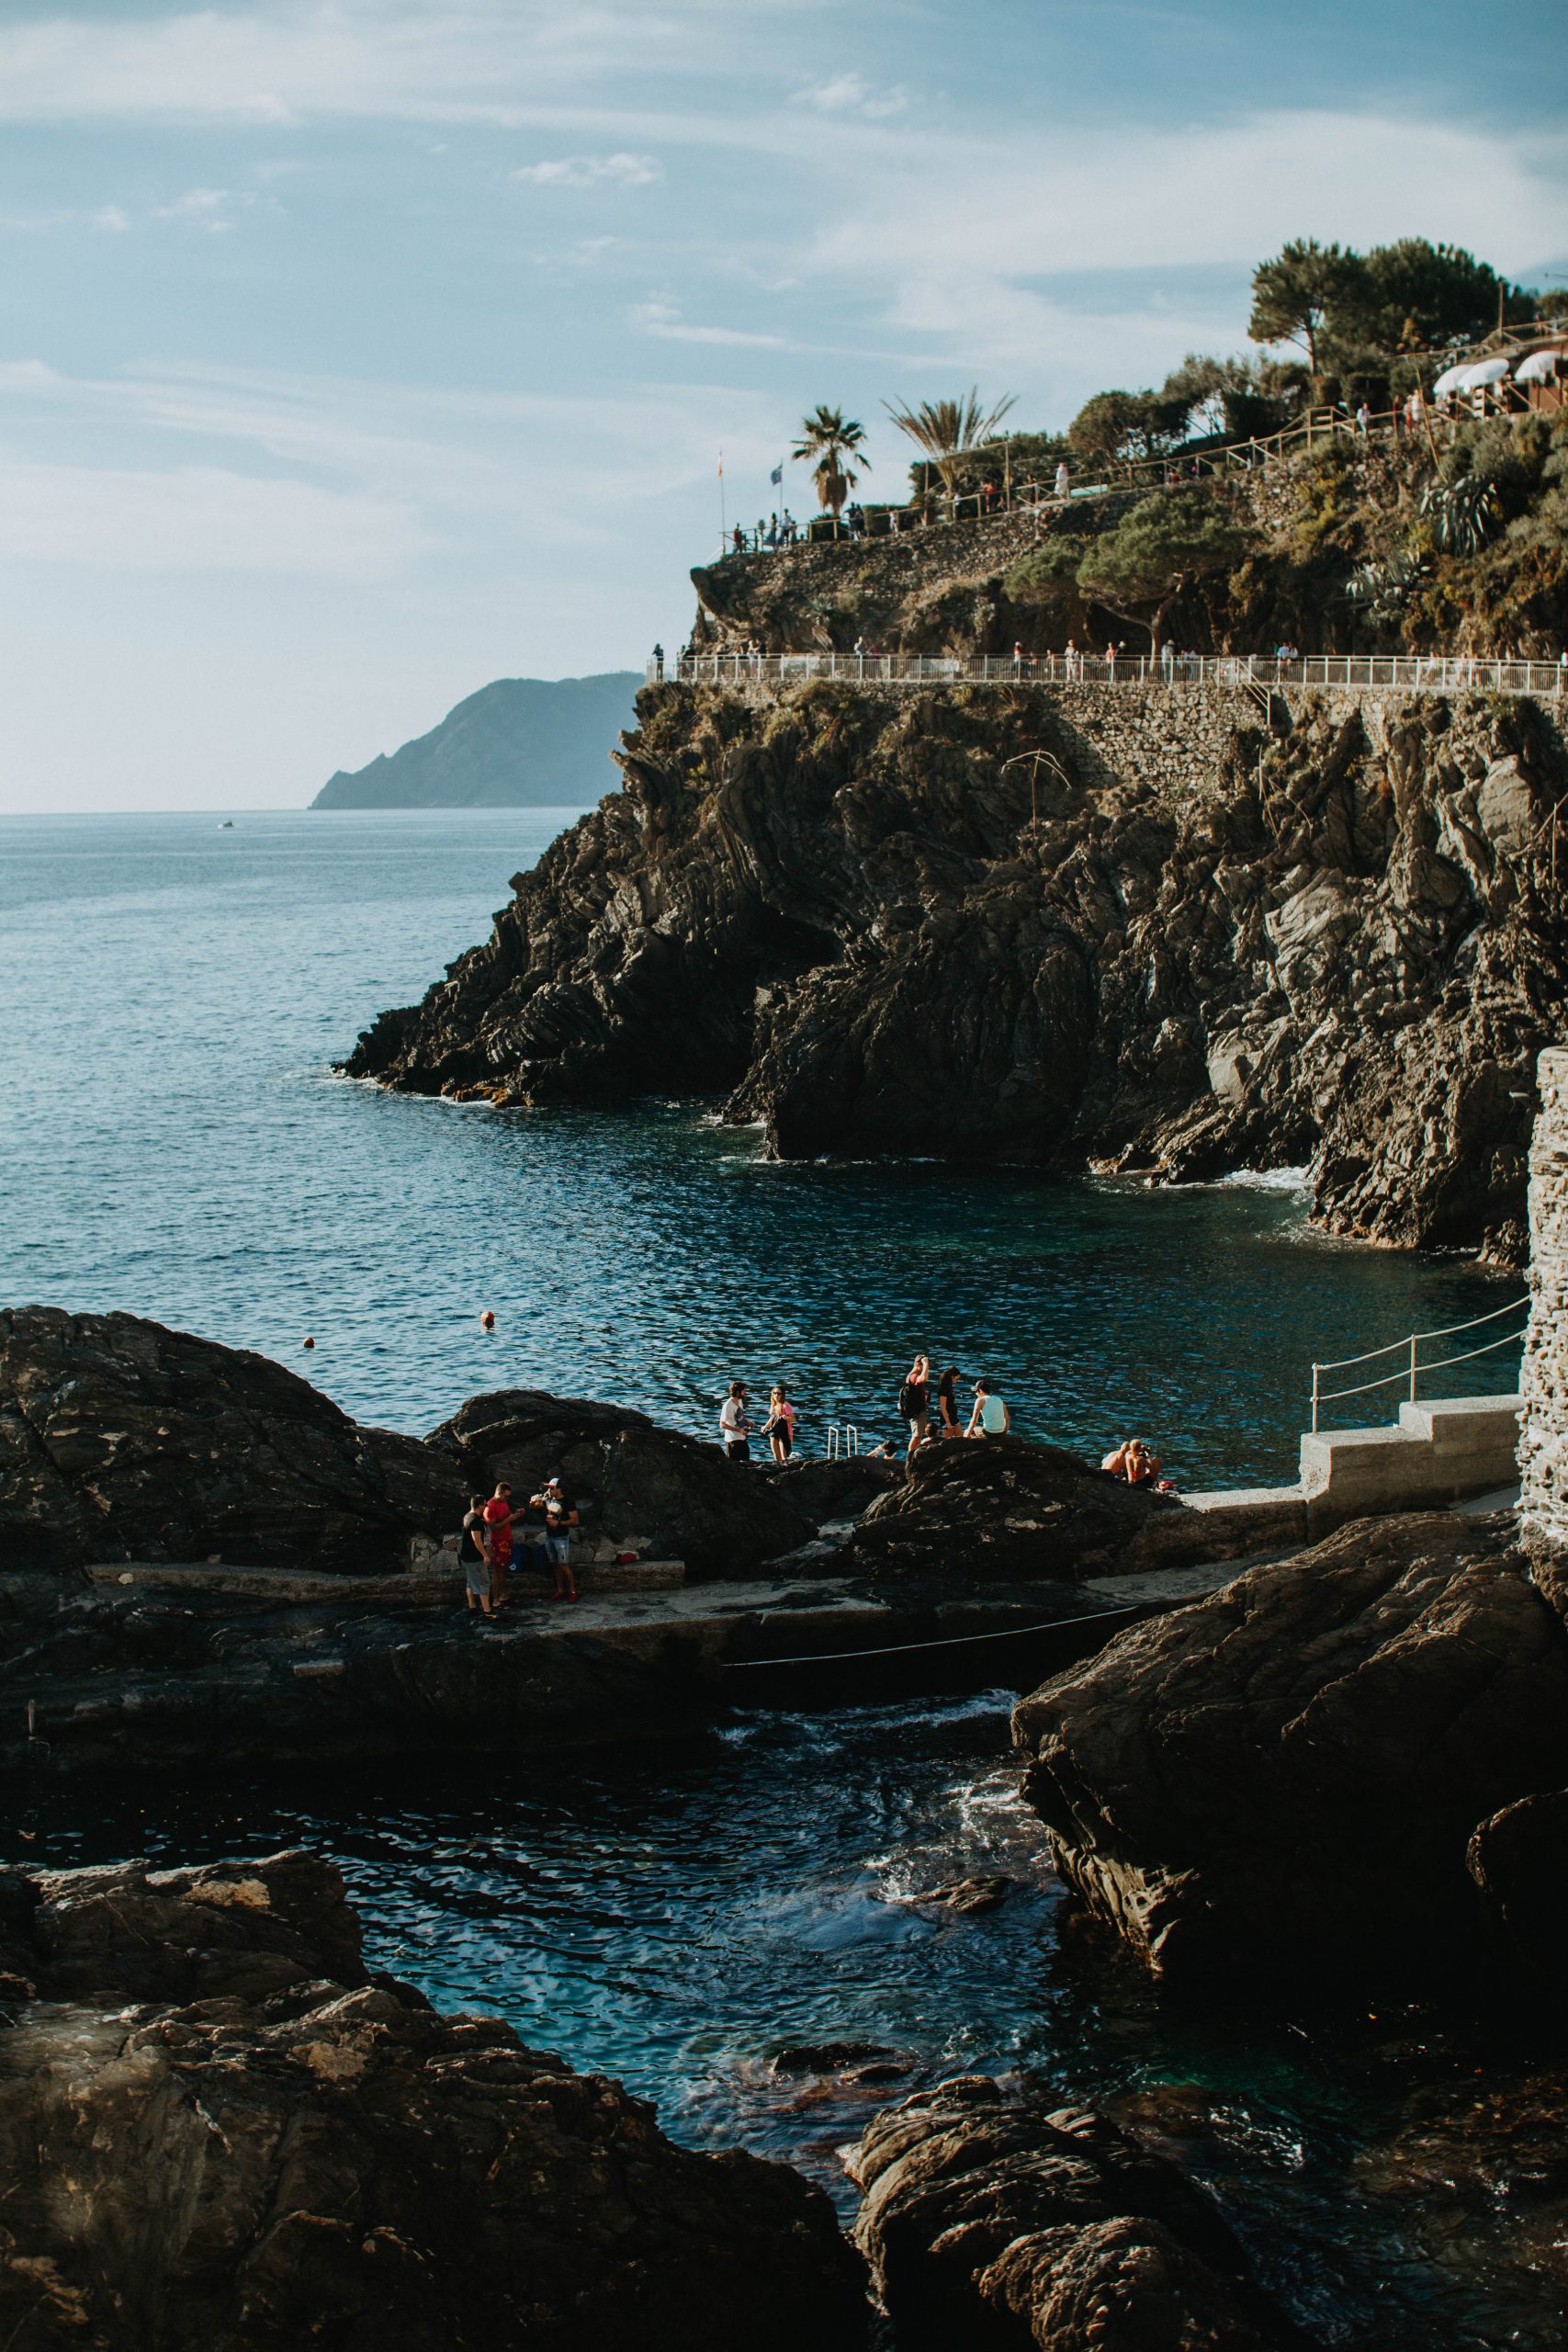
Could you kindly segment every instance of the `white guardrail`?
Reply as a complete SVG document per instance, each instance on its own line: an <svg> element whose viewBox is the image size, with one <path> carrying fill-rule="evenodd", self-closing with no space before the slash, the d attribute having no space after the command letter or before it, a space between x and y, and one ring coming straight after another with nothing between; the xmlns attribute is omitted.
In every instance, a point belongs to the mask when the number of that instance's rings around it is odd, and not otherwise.
<svg viewBox="0 0 1568 2352"><path fill-rule="evenodd" d="M1312 1364L1312 1432L1318 1433L1320 1408L1331 1403L1390 1386L1407 1387L1408 1401L1416 1403L1419 1378L1520 1343L1524 1335L1522 1327L1479 1346L1431 1363L1419 1360L1421 1344L1460 1335L1504 1318L1528 1315L1530 1301L1528 1295L1458 1326L1410 1334L1385 1346L1350 1358ZM1322 1376L1396 1354L1402 1359L1398 1368L1389 1374L1332 1391L1322 1388Z"/></svg>
<svg viewBox="0 0 1568 2352"><path fill-rule="evenodd" d="M1453 694L1477 692L1557 697L1568 696L1568 659L1507 661L1453 656L1324 655L1291 658L1259 655L1093 656L1069 652L973 659L881 652L760 654L737 651L685 655L675 662L649 661L646 682L778 688L821 679L855 684L908 685L984 684L1108 684L1136 687L1207 685L1244 689L1348 689Z"/></svg>

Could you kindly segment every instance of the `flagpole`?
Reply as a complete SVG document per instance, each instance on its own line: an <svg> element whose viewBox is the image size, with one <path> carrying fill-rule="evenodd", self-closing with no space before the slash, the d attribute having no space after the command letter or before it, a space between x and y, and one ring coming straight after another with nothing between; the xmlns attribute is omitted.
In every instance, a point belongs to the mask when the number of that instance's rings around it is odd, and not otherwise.
<svg viewBox="0 0 1568 2352"><path fill-rule="evenodd" d="M719 483L721 513L720 554L724 552L728 537L725 485L722 449L719 449L717 470Z"/></svg>

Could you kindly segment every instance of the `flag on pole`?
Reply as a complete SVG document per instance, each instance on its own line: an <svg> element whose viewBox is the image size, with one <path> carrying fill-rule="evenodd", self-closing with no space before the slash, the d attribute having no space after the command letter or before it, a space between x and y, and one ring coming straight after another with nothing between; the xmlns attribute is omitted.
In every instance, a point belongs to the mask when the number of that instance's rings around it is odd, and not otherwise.
<svg viewBox="0 0 1568 2352"><path fill-rule="evenodd" d="M772 471L769 478L771 484L775 487L781 486L784 476L784 465L782 460Z"/></svg>
<svg viewBox="0 0 1568 2352"><path fill-rule="evenodd" d="M717 475L721 480L724 475L724 466L723 462L722 452L720 452L718 457L717 465Z"/></svg>

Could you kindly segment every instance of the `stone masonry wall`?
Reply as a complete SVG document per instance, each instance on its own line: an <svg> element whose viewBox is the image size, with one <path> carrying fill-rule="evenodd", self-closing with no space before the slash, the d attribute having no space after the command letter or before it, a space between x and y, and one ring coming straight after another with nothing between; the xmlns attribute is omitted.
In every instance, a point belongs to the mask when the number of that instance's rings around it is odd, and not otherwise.
<svg viewBox="0 0 1568 2352"><path fill-rule="evenodd" d="M1519 1457L1521 1476L1520 1522L1526 1542L1532 1551L1568 1554L1568 1046L1544 1050L1538 1064L1540 1102L1530 1152L1529 1207L1532 1305L1521 1374L1524 1404Z"/></svg>

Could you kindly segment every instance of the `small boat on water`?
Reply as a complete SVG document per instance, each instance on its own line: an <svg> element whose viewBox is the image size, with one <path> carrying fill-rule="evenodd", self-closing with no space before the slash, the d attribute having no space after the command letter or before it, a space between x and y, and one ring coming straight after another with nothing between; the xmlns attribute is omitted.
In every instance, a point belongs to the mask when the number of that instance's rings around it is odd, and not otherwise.
<svg viewBox="0 0 1568 2352"><path fill-rule="evenodd" d="M233 820L221 820L219 830L234 830Z"/></svg>

